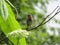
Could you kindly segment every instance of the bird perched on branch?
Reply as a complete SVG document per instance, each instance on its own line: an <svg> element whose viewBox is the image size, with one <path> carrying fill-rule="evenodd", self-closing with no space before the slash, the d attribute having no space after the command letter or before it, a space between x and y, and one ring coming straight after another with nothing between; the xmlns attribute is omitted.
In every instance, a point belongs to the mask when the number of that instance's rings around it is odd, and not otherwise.
<svg viewBox="0 0 60 45"><path fill-rule="evenodd" d="M29 27L30 28L31 28L32 22L32 17L33 16L29 15L27 17L27 31Z"/></svg>

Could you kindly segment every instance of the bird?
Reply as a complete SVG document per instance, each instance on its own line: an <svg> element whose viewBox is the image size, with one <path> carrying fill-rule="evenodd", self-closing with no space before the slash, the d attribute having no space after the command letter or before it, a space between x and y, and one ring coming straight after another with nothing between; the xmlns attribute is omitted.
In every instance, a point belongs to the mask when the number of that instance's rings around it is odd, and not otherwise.
<svg viewBox="0 0 60 45"><path fill-rule="evenodd" d="M31 15L27 15L27 31L30 27L31 29L32 21L32 16Z"/></svg>

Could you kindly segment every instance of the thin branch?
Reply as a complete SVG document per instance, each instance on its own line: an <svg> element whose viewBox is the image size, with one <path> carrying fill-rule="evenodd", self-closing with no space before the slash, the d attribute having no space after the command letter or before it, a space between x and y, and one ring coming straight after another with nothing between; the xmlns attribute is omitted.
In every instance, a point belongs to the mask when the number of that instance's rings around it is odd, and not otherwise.
<svg viewBox="0 0 60 45"><path fill-rule="evenodd" d="M47 23L49 21L60 12L60 10L59 12L60 7L57 11L52 17L42 24L43 25Z"/></svg>
<svg viewBox="0 0 60 45"><path fill-rule="evenodd" d="M58 6L48 15L47 16L44 20L46 20L50 15L54 13L54 11L60 6ZM59 7L59 9L60 9L60 8ZM57 9L57 11L58 11L58 10Z"/></svg>
<svg viewBox="0 0 60 45"><path fill-rule="evenodd" d="M51 17L51 18L42 24L43 25L50 21L51 19L59 13L60 13L60 11L56 13Z"/></svg>
<svg viewBox="0 0 60 45"><path fill-rule="evenodd" d="M49 14L38 26L35 27L27 30L32 30L38 28L39 26L41 26L47 23L48 21L50 21L53 17L56 16L60 11L58 12L58 11L60 8L57 10L57 12L49 19L46 22L44 22L58 8L58 6L53 11L52 13ZM44 23L43 22L44 22Z"/></svg>
<svg viewBox="0 0 60 45"><path fill-rule="evenodd" d="M14 8L18 16L18 11L14 5L8 0L4 0L7 1L8 4L10 4L10 6Z"/></svg>
<svg viewBox="0 0 60 45"><path fill-rule="evenodd" d="M59 9L56 11L58 12L60 8L59 6Z"/></svg>
<svg viewBox="0 0 60 45"><path fill-rule="evenodd" d="M57 6L49 15L48 14L46 18L45 16L45 19L40 23L42 24L50 15L54 13L54 11L60 6ZM57 11L58 11L58 10L57 9Z"/></svg>

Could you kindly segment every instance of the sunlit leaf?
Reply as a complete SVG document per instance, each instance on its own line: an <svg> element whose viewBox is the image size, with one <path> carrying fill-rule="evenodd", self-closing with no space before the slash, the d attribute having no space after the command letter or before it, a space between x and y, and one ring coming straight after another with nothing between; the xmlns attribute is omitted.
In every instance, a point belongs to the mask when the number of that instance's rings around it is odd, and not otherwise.
<svg viewBox="0 0 60 45"><path fill-rule="evenodd" d="M23 38L19 40L20 44L18 45L26 45L26 40L27 39Z"/></svg>
<svg viewBox="0 0 60 45"><path fill-rule="evenodd" d="M8 11L8 17L6 21L4 19L1 15L0 18L0 26L1 30L5 33L6 36L9 32L13 32L12 31L17 29L21 29L20 25L19 24L16 20L13 12L9 4L7 2L6 5L8 8L7 7ZM18 40L13 39L10 37L8 38L16 45L16 41ZM15 41L15 42L14 43L14 41Z"/></svg>
<svg viewBox="0 0 60 45"><path fill-rule="evenodd" d="M8 11L5 0L1 0L0 3L0 10L1 16L2 16L4 20L7 20L8 16ZM2 4L2 2L3 2L3 3Z"/></svg>

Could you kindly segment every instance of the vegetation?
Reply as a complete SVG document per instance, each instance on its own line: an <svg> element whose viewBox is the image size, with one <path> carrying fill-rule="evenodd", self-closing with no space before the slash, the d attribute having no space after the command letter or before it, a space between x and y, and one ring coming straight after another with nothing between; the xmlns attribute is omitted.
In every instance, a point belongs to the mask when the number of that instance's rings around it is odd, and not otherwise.
<svg viewBox="0 0 60 45"><path fill-rule="evenodd" d="M3 45L59 45L60 43L60 36L56 36L55 33L55 28L53 27L50 28L50 31L53 31L54 33L55 34L51 35L46 31L48 30L46 25L44 25L45 23L42 22L46 21L44 20L46 15L47 9L46 5L49 3L49 0L0 0L0 44ZM30 27L29 26L29 31L26 30L27 26L27 15L31 15L32 17L32 23ZM60 11L57 11L54 16L51 17L51 19L60 12ZM36 10L37 6L40 10L40 12ZM40 26L36 26L40 24L42 24L43 23L43 26L42 25ZM54 21L59 23L59 21L56 20ZM58 29L57 27L58 33L60 29L60 28ZM48 20L46 23L47 23L47 22L51 20ZM35 28L36 27L38 28Z"/></svg>

